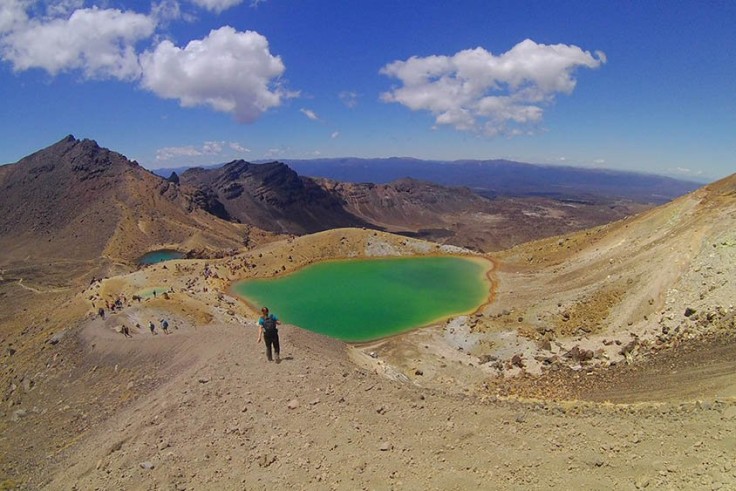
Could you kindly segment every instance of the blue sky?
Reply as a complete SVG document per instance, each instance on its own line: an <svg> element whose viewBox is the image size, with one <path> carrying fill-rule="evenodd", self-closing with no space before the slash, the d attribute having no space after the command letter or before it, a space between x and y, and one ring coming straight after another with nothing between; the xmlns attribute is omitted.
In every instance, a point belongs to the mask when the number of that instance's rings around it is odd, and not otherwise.
<svg viewBox="0 0 736 491"><path fill-rule="evenodd" d="M406 1L164 0L158 1L0 0L0 135L0 163L11 163L70 134L94 140L151 168L224 162L235 159L404 156L439 160L504 158L521 161L631 170L707 180L727 176L736 170L736 1Z"/></svg>

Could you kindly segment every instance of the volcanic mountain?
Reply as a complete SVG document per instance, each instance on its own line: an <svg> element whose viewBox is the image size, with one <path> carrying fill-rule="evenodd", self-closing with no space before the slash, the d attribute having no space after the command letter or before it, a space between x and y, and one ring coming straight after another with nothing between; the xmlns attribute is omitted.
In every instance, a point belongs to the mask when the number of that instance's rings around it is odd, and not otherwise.
<svg viewBox="0 0 736 491"><path fill-rule="evenodd" d="M238 159L218 168L211 169L195 168L185 171L180 177L180 182L198 188L207 195L215 197L221 205L221 217L239 222L251 224L263 229L280 233L303 234L333 228L351 226L363 227L370 224L347 212L338 199L310 179L301 177L283 163L252 164Z"/></svg>
<svg viewBox="0 0 736 491"><path fill-rule="evenodd" d="M219 219L205 210L209 207L207 196L197 190L176 185L149 172L120 154L100 147L92 140L68 137L15 163L0 167L0 244L4 264L20 261L41 263L45 260L62 258L85 261L106 257L112 260L131 260L152 247L170 244L182 244L186 247L238 247L242 245L242 226Z"/></svg>

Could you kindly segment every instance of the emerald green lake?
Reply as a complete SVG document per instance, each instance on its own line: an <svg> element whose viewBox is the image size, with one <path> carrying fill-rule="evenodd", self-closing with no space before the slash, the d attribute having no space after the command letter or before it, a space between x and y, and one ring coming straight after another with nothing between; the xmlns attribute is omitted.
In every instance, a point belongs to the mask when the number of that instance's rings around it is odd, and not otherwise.
<svg viewBox="0 0 736 491"><path fill-rule="evenodd" d="M481 260L447 256L435 257L331 261L311 265L292 274L270 279L244 280L233 285L233 291L255 306L267 306L283 322L346 341L357 342L369 341L396 334L446 318L475 310L487 300L491 286L486 276L489 265Z"/></svg>

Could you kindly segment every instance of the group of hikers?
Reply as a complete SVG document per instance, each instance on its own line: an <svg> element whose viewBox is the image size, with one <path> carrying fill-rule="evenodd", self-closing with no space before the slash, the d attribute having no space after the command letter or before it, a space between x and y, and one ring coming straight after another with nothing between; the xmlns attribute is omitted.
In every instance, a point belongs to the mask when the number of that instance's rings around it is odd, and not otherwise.
<svg viewBox="0 0 736 491"><path fill-rule="evenodd" d="M274 361L280 364L280 343L277 325L281 324L277 317L264 306L261 310L261 315L258 320L258 332L257 343L264 341L266 348L266 356L268 361ZM169 322L165 319L160 319L161 330L166 334L170 334L169 329ZM124 324L121 327L121 333L126 337L132 337L129 327ZM149 321L148 327L152 335L157 335L156 326L153 321ZM142 327L137 323L135 326L139 331Z"/></svg>
<svg viewBox="0 0 736 491"><path fill-rule="evenodd" d="M161 328L166 335L170 334L169 329L169 322L165 319L160 319ZM121 333L126 337L132 337L129 327L124 324L121 327ZM148 327L152 335L157 335L156 327L153 321L149 321ZM140 323L136 323L135 327L139 330L141 329Z"/></svg>

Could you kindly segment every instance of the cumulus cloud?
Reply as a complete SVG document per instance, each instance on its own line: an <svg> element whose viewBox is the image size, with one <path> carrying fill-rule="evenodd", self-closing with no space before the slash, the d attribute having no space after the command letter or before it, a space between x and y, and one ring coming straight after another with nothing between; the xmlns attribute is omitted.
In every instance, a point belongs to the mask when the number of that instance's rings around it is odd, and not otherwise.
<svg viewBox="0 0 736 491"><path fill-rule="evenodd" d="M31 19L15 26L0 41L1 57L12 64L15 71L22 71L32 68L40 68L53 75L66 71L80 69L87 78L114 78L133 81L141 75L135 48L136 43L151 36L156 28L156 22L146 15L114 9L101 9L94 7L74 10L68 18L56 18L48 20ZM19 17L17 11L11 9L10 14L4 14L3 19L7 15Z"/></svg>
<svg viewBox="0 0 736 491"><path fill-rule="evenodd" d="M189 20L189 15L181 11L179 0L153 0L149 14L94 7L81 9L85 0L57 0L46 3L45 11L35 7L38 0L0 0L0 59L10 64L15 72L41 68L52 76L67 72L81 72L86 79L115 79L139 83L141 87L163 98L177 99L182 107L206 106L215 110L232 114L238 122L253 122L266 111L282 104L285 99L296 97L300 93L284 90L280 78L286 68L280 58L270 53L267 39L254 31L239 32L228 26L212 31L205 38L191 41L181 49L168 40L158 42L159 31L172 20ZM136 47L145 40L151 47L142 53ZM227 2L209 1L208 6L224 6Z"/></svg>
<svg viewBox="0 0 736 491"><path fill-rule="evenodd" d="M0 3L0 34L12 31L18 27L26 25L28 18L26 10L31 3L30 0L2 0Z"/></svg>
<svg viewBox="0 0 736 491"><path fill-rule="evenodd" d="M319 118L315 112L309 109L303 108L301 108L300 111L303 114L309 119L313 121L319 121Z"/></svg>
<svg viewBox="0 0 736 491"><path fill-rule="evenodd" d="M184 146L180 147L166 147L156 150L156 161L166 161L180 157L186 157L201 156L203 152L192 146Z"/></svg>
<svg viewBox="0 0 736 491"><path fill-rule="evenodd" d="M250 152L250 150L237 142L213 141L206 141L200 146L189 145L174 147L165 147L161 148L156 151L156 161L163 162L174 159L185 159L193 157L217 157L224 158L231 157Z"/></svg>
<svg viewBox="0 0 736 491"><path fill-rule="evenodd" d="M331 139L336 139L340 136L340 132L338 131L334 131L331 135Z"/></svg>
<svg viewBox="0 0 736 491"><path fill-rule="evenodd" d="M244 0L191 0L194 4L200 7L213 12L219 13L232 7L241 4Z"/></svg>
<svg viewBox="0 0 736 491"><path fill-rule="evenodd" d="M47 4L46 12L48 17L68 17L73 12L84 7L84 0L56 0Z"/></svg>
<svg viewBox="0 0 736 491"><path fill-rule="evenodd" d="M250 149L245 147L238 143L234 142L230 142L228 145L230 149L235 151L235 152L243 154L244 153L248 153L251 151Z"/></svg>
<svg viewBox="0 0 736 491"><path fill-rule="evenodd" d="M399 103L413 110L429 111L435 118L436 125L449 125L459 130L478 132L489 136L522 134L541 121L545 106L553 102L557 94L571 94L577 82L572 73L579 67L596 68L607 61L602 51L593 54L578 47L564 44L545 45L526 39L502 55L495 55L480 47L459 52L452 56L412 57L404 61L394 61L381 68L380 73L399 80L402 85L380 95L383 101Z"/></svg>
<svg viewBox="0 0 736 491"><path fill-rule="evenodd" d="M279 78L286 69L280 58L270 53L267 39L258 33L250 31L240 32L228 26L210 32L204 39L191 41L182 49L167 40L162 42L152 51L148 51L139 56L143 71L141 86L162 98L177 99L182 107L207 106L217 111L232 113L238 122L252 122L268 109L279 106L285 98L293 97L298 94L286 91L279 85Z"/></svg>
<svg viewBox="0 0 736 491"><path fill-rule="evenodd" d="M182 12L180 3L176 0L159 0L161 1L151 3L151 17L157 20L159 24L165 25L172 21L183 19L187 21L193 21L194 19L191 14L186 14Z"/></svg>

